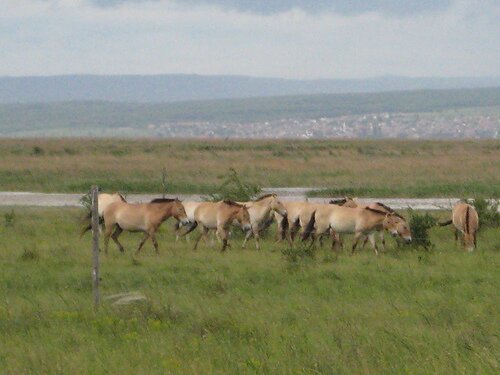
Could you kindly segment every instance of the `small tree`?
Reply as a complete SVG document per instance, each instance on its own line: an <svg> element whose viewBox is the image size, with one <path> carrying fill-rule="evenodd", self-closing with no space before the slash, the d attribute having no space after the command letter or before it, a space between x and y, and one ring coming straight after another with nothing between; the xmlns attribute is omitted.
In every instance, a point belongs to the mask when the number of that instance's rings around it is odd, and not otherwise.
<svg viewBox="0 0 500 375"><path fill-rule="evenodd" d="M410 208L409 211L410 222L409 222L412 233L412 246L417 248L422 247L427 250L431 249L433 245L429 237L428 230L436 225L437 221L434 217L427 213L423 214L419 214L414 210Z"/></svg>
<svg viewBox="0 0 500 375"><path fill-rule="evenodd" d="M210 195L210 199L213 201L225 200L244 201L248 201L252 199L260 193L261 189L258 185L243 181L235 169L230 168L227 173L223 176L223 180L215 193Z"/></svg>

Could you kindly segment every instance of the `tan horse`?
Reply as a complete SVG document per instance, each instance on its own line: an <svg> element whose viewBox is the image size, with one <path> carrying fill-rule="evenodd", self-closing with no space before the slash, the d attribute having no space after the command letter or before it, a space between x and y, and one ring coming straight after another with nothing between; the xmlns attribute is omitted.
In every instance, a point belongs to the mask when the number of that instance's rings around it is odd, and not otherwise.
<svg viewBox="0 0 500 375"><path fill-rule="evenodd" d="M455 242L458 242L459 233L462 233L462 243L467 251L473 251L477 246L477 241L476 236L479 226L479 219L478 214L474 207L466 203L458 203L453 207L452 214L452 220L439 224L442 226L453 223L455 230Z"/></svg>
<svg viewBox="0 0 500 375"><path fill-rule="evenodd" d="M106 193L98 193L98 205L99 227L100 231L102 231L102 226L104 222L103 219L103 213L106 208L111 204L115 202L126 202L125 198L121 194L117 193L110 194ZM89 222L81 231L81 236L88 231L92 229L92 224L88 221L90 221L92 213L91 214L91 210L84 219L87 222Z"/></svg>
<svg viewBox="0 0 500 375"><path fill-rule="evenodd" d="M185 209L187 217L190 223L194 223L195 222L195 218L194 214L197 207L204 202L190 201L182 201L183 205ZM180 221L176 223L174 228L176 237L176 242L179 240L182 235L181 231L183 230L181 229L183 225L184 224Z"/></svg>
<svg viewBox="0 0 500 375"><path fill-rule="evenodd" d="M286 238L291 245L294 240L295 236L300 228L300 217L303 211L307 210L314 204L304 201L281 201L287 213L286 221L285 218L277 212L274 212L274 216L277 223L278 230L277 233L278 235L277 240L278 242Z"/></svg>
<svg viewBox="0 0 500 375"><path fill-rule="evenodd" d="M173 217L182 222L187 224L188 220L184 207L179 199L154 199L150 203L142 204L131 204L124 202L115 202L106 207L104 214L105 231L104 236L105 252L108 252L109 237L111 237L118 247L121 252L125 252L124 248L118 240L119 235L124 231L137 232L144 232L144 237L136 251L138 254L146 241L150 236L157 254L159 251L158 244L156 238L156 232L162 223L169 218Z"/></svg>
<svg viewBox="0 0 500 375"><path fill-rule="evenodd" d="M411 242L411 234L407 232L399 233L397 224L394 218L394 214L381 211L369 208L353 208L328 204L324 205L318 205L312 215L302 235L302 241L307 240L313 233L313 243L317 236L330 231L339 234L355 234L352 249L353 254L359 240L363 235L367 235L376 255L378 255L378 248L374 238L375 233L383 228L388 230L394 235L399 235L404 238L407 242ZM335 242L332 242L333 249Z"/></svg>
<svg viewBox="0 0 500 375"><path fill-rule="evenodd" d="M379 202L375 202L368 205L360 205L356 198L345 197L341 200L334 201L332 200L328 203L333 204L337 204L346 207L353 207L370 208L388 213L394 214L394 220L397 224L398 228L398 233L403 233L408 234L409 232L411 237L411 231L408 223L405 218L397 213L391 208L384 204ZM380 239L382 244L382 247L385 248L385 241L384 232L385 232L382 228L379 232ZM339 235L335 236L335 240L340 242L341 246L343 246ZM368 241L368 237L365 237L362 247L364 247Z"/></svg>
<svg viewBox="0 0 500 375"><path fill-rule="evenodd" d="M107 193L99 193L98 196L98 213L101 218L103 215L104 210L111 204L115 202L126 202L125 198L120 194L118 193L109 194Z"/></svg>
<svg viewBox="0 0 500 375"><path fill-rule="evenodd" d="M210 202L203 202L198 205L195 210L194 215L195 222L191 227L184 235L186 235L193 230L201 223L202 228L202 232L196 241L194 248L195 251L202 237L206 237L209 230L214 229L223 243L221 252L224 252L228 246L229 228L234 220L238 221L243 230L247 231L251 229L251 225L250 216L247 208L243 205L231 201Z"/></svg>
<svg viewBox="0 0 500 375"><path fill-rule="evenodd" d="M267 194L253 201L245 202L238 202L238 203L246 206L250 216L251 228L246 235L242 247L245 248L248 240L253 234L256 242L256 249L260 251L260 245L259 241L260 237L260 232L267 227L269 223L273 218L272 214L277 213L286 223L282 223L286 227L287 225L287 211L283 203L278 198L276 194Z"/></svg>

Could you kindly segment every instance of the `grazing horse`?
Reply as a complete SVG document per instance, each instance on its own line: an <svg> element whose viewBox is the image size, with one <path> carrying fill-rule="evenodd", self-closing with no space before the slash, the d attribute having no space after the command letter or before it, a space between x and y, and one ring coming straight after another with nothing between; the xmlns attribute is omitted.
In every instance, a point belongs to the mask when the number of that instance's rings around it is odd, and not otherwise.
<svg viewBox="0 0 500 375"><path fill-rule="evenodd" d="M452 219L438 225L443 226L453 224L455 228L455 243L458 241L459 233L462 233L462 243L467 251L473 251L477 246L476 236L479 226L479 219L478 214L474 207L466 203L458 203L453 207L452 214Z"/></svg>
<svg viewBox="0 0 500 375"><path fill-rule="evenodd" d="M144 232L144 237L136 251L137 255L146 241L150 236L157 254L159 253L158 244L156 238L156 232L162 223L169 218L173 217L182 222L187 224L188 220L183 204L177 199L163 199L159 198L145 204L131 204L124 202L115 202L106 207L104 214L105 232L104 236L105 252L108 252L109 237L111 237L118 247L121 252L124 252L124 248L118 240L119 235L124 231L137 232Z"/></svg>
<svg viewBox="0 0 500 375"><path fill-rule="evenodd" d="M305 241L313 234L313 242L320 235L332 231L337 234L355 234L352 250L353 254L360 238L364 235L368 237L376 255L378 255L377 245L375 242L374 234L382 229L387 229L394 235L399 235L404 238L407 242L411 242L411 234L408 230L400 232L401 228L398 227L394 214L370 208L363 208L359 207L355 208L326 204L328 205L318 205L314 211L302 234L302 240ZM332 248L333 250L336 241L332 241Z"/></svg>
<svg viewBox="0 0 500 375"><path fill-rule="evenodd" d="M259 241L260 237L260 232L266 228L272 220L272 213L275 212L285 221L282 225L286 227L288 222L287 217L287 211L283 203L278 198L276 194L267 194L253 201L245 202L236 202L246 206L250 216L251 228L246 235L241 248L245 248L248 240L253 234L256 242L256 249L260 251L260 245Z"/></svg>
<svg viewBox="0 0 500 375"><path fill-rule="evenodd" d="M212 229L215 229L217 234L223 243L221 252L224 252L228 246L229 228L235 219L240 225L245 232L251 229L251 225L250 216L248 210L245 206L229 200L224 201L214 202L203 202L198 205L194 212L194 225L183 235L186 235L193 230L201 223L202 228L202 232L196 241L193 250L197 249L198 244L202 237L206 237L207 233Z"/></svg>

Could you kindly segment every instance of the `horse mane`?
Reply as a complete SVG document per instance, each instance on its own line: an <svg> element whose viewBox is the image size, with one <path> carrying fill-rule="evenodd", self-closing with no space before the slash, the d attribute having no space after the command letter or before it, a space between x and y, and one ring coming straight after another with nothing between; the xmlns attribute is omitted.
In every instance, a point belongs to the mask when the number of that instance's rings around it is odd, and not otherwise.
<svg viewBox="0 0 500 375"><path fill-rule="evenodd" d="M234 201L230 200L223 200L224 203L231 206L241 207L245 207L245 206Z"/></svg>
<svg viewBox="0 0 500 375"><path fill-rule="evenodd" d="M391 214L395 216L404 220L406 220L402 215L398 214L395 210L380 202L375 202L375 204L382 207L388 211Z"/></svg>
<svg viewBox="0 0 500 375"><path fill-rule="evenodd" d="M389 213L380 210L374 209L367 207L365 207L365 210L368 210L374 213L381 214L379 215L384 215L384 216L388 214Z"/></svg>
<svg viewBox="0 0 500 375"><path fill-rule="evenodd" d="M339 199L333 199L329 201L329 204L337 205L341 206L345 204L347 202L347 198L341 198Z"/></svg>
<svg viewBox="0 0 500 375"><path fill-rule="evenodd" d="M179 201L178 200L177 198L156 198L152 200L151 199L150 203L167 203L175 201Z"/></svg>
<svg viewBox="0 0 500 375"><path fill-rule="evenodd" d="M380 202L375 202L375 204L381 207L382 207L388 211L388 212L392 213L396 212L393 209L384 204Z"/></svg>
<svg viewBox="0 0 500 375"><path fill-rule="evenodd" d="M272 196L276 196L276 194L274 193L268 193L270 194L266 194L259 197L254 200L256 202L260 201L264 199Z"/></svg>

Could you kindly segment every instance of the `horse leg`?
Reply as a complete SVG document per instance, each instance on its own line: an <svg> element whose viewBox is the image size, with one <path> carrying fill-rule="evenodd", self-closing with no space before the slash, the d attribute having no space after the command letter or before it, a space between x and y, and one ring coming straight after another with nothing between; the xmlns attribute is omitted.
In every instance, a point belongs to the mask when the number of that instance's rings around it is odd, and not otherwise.
<svg viewBox="0 0 500 375"><path fill-rule="evenodd" d="M197 238L194 245L193 250L197 250L197 249L199 242L204 236L208 231L208 230L204 225L202 228L202 231Z"/></svg>
<svg viewBox="0 0 500 375"><path fill-rule="evenodd" d="M257 230L253 233L255 240L256 246L256 250L260 250L260 236L258 230Z"/></svg>
<svg viewBox="0 0 500 375"><path fill-rule="evenodd" d="M249 239L254 233L253 228L251 230L247 231L246 235L245 236L244 240L242 244L242 248L244 249L246 248L246 244Z"/></svg>
<svg viewBox="0 0 500 375"><path fill-rule="evenodd" d="M353 255L355 251L355 249L360 238L361 238L362 234L361 232L356 232L354 238L351 253L351 255Z"/></svg>
<svg viewBox="0 0 500 375"><path fill-rule="evenodd" d="M224 227L219 227L217 230L217 234L218 234L223 243L223 245L221 249L221 252L225 252L226 248L231 246L230 245L228 242L228 236L227 229L223 228Z"/></svg>
<svg viewBox="0 0 500 375"><path fill-rule="evenodd" d="M477 242L476 233L474 233L473 236L474 248L477 249Z"/></svg>
<svg viewBox="0 0 500 375"><path fill-rule="evenodd" d="M381 241L382 246L382 250L385 251L385 240L384 231L380 231L379 234ZM396 241L397 243L397 238Z"/></svg>
<svg viewBox="0 0 500 375"><path fill-rule="evenodd" d="M455 229L454 234L455 242L455 246L457 246L458 239L459 237L459 233L458 229Z"/></svg>
<svg viewBox="0 0 500 375"><path fill-rule="evenodd" d="M105 254L109 254L108 253L109 240L112 233L113 225L110 225L105 227L104 240L104 241Z"/></svg>
<svg viewBox="0 0 500 375"><path fill-rule="evenodd" d="M374 233L370 233L368 236L369 239L375 253L375 255L378 255L377 245L375 239L375 235Z"/></svg>
<svg viewBox="0 0 500 375"><path fill-rule="evenodd" d="M364 249L366 244L367 244L368 240L369 240L368 236L365 236L363 242L361 246L361 249Z"/></svg>
<svg viewBox="0 0 500 375"><path fill-rule="evenodd" d="M124 247L122 245L119 241L118 238L123 231L123 229L119 226L117 224L116 228L111 237L115 243L118 247L120 252L124 253L125 251Z"/></svg>
<svg viewBox="0 0 500 375"><path fill-rule="evenodd" d="M152 240L155 250L157 255L159 255L159 248L158 243L156 239L156 230L150 233L150 236Z"/></svg>
<svg viewBox="0 0 500 375"><path fill-rule="evenodd" d="M140 251L146 241L150 236L151 235L147 232L146 232L143 239L139 245L137 251L136 249L136 254L139 254Z"/></svg>

